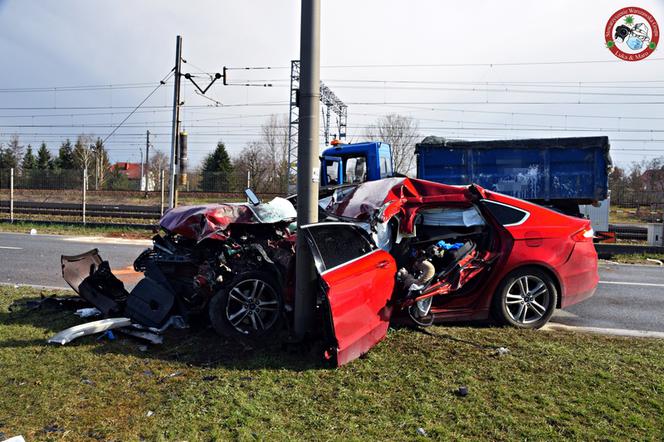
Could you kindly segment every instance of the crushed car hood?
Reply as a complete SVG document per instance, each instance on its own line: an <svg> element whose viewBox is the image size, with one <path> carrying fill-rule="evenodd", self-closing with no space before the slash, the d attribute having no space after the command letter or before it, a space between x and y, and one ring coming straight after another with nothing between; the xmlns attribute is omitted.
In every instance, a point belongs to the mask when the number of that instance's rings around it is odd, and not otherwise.
<svg viewBox="0 0 664 442"><path fill-rule="evenodd" d="M405 178L392 178L362 183L336 201L333 197L324 209L333 216L364 221L370 221L385 222L400 212L403 216L404 223L400 225L400 230L405 233L412 233L416 213L424 204L447 203L466 205L486 196L484 189L474 184L466 186L456 186L441 184L429 181L403 177Z"/></svg>
<svg viewBox="0 0 664 442"><path fill-rule="evenodd" d="M228 238L223 232L232 224L244 224L275 223L292 220L296 217L296 212L292 204L285 199L278 197L267 203L262 203L256 206L246 203L233 203L211 204L191 206L181 206L168 210L161 219L159 223L162 228L169 232L200 241L208 238L223 239Z"/></svg>

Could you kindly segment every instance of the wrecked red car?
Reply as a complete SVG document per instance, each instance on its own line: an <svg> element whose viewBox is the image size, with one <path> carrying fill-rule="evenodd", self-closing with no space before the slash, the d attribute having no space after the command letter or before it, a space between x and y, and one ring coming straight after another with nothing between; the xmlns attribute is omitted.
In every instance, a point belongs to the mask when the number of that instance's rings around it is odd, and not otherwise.
<svg viewBox="0 0 664 442"><path fill-rule="evenodd" d="M523 328L539 328L548 321L556 308L566 307L592 296L598 283L597 255L592 241L593 231L588 220L567 216L544 207L483 189L478 186L451 186L410 178L393 178L365 183L352 189L341 189L340 199L333 195L323 202L326 212L333 218L364 223L382 249L389 251L399 269L396 275L397 288L392 302L400 309L406 309L411 319L421 325L446 320L482 320L492 316L502 323Z"/></svg>
<svg viewBox="0 0 664 442"><path fill-rule="evenodd" d="M437 321L485 319L492 315L501 323L533 329L545 325L557 307L565 307L591 296L598 282L597 263L589 221L566 216L534 204L485 190L477 186L450 186L408 178L390 178L337 189L321 201L320 223L300 227L297 234L305 235L318 274L320 289L312 295L312 336L322 340L325 356L340 365L361 356L385 336L390 321L398 316L424 327ZM72 287L108 316L124 315L141 324L158 327L175 313L191 322L208 320L219 334L237 338L262 339L292 326L294 302L295 209L289 201L279 198L263 204L252 195L249 203L178 207L167 212L159 223L164 233L153 238L154 246L137 257L134 267L146 275L129 294L94 251L74 257L62 257L63 274Z"/></svg>

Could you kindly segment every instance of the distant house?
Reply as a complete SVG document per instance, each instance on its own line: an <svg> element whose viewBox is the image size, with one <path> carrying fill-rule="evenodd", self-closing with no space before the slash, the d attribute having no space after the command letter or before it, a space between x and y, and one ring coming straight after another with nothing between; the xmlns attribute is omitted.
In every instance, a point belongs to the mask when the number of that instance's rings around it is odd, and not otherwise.
<svg viewBox="0 0 664 442"><path fill-rule="evenodd" d="M111 169L127 177L130 182L136 183L136 188L141 190L145 190L146 185L145 180L141 175L143 171L141 163L118 162L111 166ZM148 190L154 190L154 183L150 182Z"/></svg>
<svg viewBox="0 0 664 442"><path fill-rule="evenodd" d="M650 191L664 191L664 168L660 169L649 169L644 171L641 175L641 179L643 190Z"/></svg>
<svg viewBox="0 0 664 442"><path fill-rule="evenodd" d="M140 163L118 162L111 167L116 171L121 174L126 176L130 181L137 181L141 180L141 176L142 168Z"/></svg>

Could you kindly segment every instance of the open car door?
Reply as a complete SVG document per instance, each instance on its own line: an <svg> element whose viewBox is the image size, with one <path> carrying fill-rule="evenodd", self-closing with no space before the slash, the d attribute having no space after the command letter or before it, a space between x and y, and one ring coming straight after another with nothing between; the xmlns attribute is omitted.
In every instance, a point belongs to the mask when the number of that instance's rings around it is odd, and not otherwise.
<svg viewBox="0 0 664 442"><path fill-rule="evenodd" d="M310 247L321 282L323 293L323 316L328 322L333 335L330 358L334 359L339 366L358 358L386 336L392 308L388 305L395 285L396 263L390 254L378 248L368 234L359 226L349 223L320 223L300 227L298 234L304 234Z"/></svg>

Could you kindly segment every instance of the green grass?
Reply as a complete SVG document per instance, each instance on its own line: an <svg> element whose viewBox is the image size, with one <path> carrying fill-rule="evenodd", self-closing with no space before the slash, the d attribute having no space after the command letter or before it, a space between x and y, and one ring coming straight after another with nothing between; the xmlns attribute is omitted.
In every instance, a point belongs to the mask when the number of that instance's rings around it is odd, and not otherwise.
<svg viewBox="0 0 664 442"><path fill-rule="evenodd" d="M7 313L10 302L40 295L38 290L1 287L0 292L0 429L6 436L22 434L29 440L303 440L420 440L416 429L423 428L431 439L442 440L656 440L664 435L664 341L564 333L475 327L432 327L429 335L407 329L391 330L387 338L365 357L339 369L323 369L310 356L276 349L248 350L223 341L207 330L179 331L167 335L165 344L140 352L138 342L121 337L113 343L86 337L64 347L45 345L45 339L55 332L81 321L69 312L50 310ZM501 357L493 356L491 346L507 346L512 353ZM469 388L468 397L457 397L453 391L462 384Z"/></svg>
<svg viewBox="0 0 664 442"><path fill-rule="evenodd" d="M85 236L104 236L134 238L142 238L149 239L154 235L151 230L117 226L111 226L105 227L76 225L61 223L44 224L16 221L14 223L0 222L0 232L30 233L31 229L36 229L38 234L76 235Z"/></svg>
<svg viewBox="0 0 664 442"><path fill-rule="evenodd" d="M611 206L609 213L609 223L639 223L644 222L638 217L636 208L628 208L617 206Z"/></svg>

